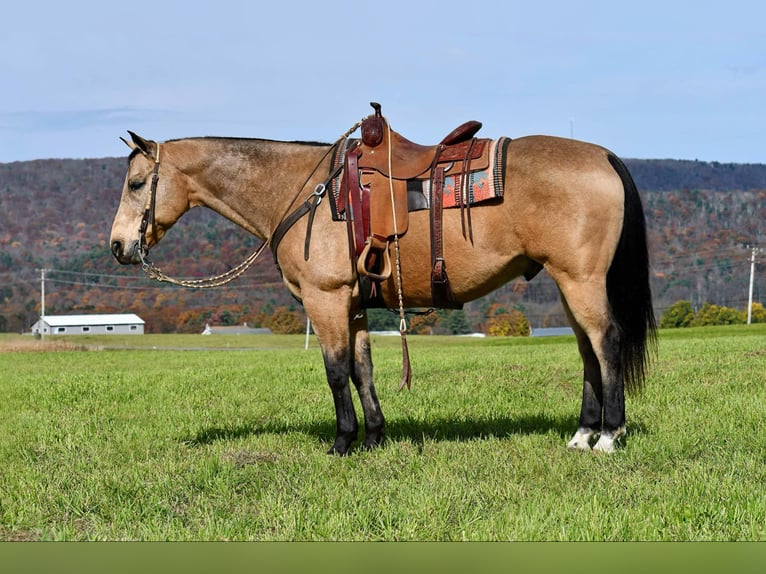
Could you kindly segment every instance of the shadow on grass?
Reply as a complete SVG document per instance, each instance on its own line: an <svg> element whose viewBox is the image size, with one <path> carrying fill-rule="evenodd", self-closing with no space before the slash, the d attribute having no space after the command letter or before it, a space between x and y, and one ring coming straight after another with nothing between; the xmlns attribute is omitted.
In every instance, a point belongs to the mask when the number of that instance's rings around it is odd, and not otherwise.
<svg viewBox="0 0 766 574"><path fill-rule="evenodd" d="M416 442L433 441L466 441L485 438L504 437L515 435L533 435L554 433L563 437L575 431L577 423L576 417L558 417L539 414L515 417L453 418L445 418L430 420L399 419L392 421L388 428L388 436L394 439L408 439Z"/></svg>
<svg viewBox="0 0 766 574"><path fill-rule="evenodd" d="M570 438L577 428L577 416L554 416L533 414L516 417L495 417L470 419L438 418L432 420L392 419L387 422L386 436L391 440L410 440L421 445L424 441L466 441L496 437L502 438L515 435L533 435L554 433L563 440ZM256 421L229 426L213 426L199 430L194 436L181 440L189 446L201 446L221 441L230 441L265 434L280 434L294 432L302 433L331 443L335 435L335 425L332 420L318 422L290 424ZM648 430L640 423L632 423L630 427L630 434L644 434ZM364 433L360 428L360 440Z"/></svg>

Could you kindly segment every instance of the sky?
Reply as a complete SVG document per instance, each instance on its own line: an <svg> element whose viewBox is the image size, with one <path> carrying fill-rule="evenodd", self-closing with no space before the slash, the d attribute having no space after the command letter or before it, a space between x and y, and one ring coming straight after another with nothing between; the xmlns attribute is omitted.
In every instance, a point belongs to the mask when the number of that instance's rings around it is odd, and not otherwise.
<svg viewBox="0 0 766 574"><path fill-rule="evenodd" d="M595 142L626 158L673 159L766 164L766 4L763 0L565 1L475 0L471 1L218 0L214 2L69 0L62 2L29 0L5 3L0 20L0 163L47 158L94 158L124 156L130 151L119 139L128 129L154 141L194 136L228 136L332 142L371 111L369 101L379 101L391 127L417 143L433 144L465 120L481 120L484 137L547 134Z"/></svg>

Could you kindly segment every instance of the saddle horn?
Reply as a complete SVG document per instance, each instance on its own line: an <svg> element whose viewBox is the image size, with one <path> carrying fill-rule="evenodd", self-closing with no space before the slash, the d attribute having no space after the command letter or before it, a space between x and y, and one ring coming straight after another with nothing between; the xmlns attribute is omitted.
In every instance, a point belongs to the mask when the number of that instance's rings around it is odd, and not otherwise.
<svg viewBox="0 0 766 574"><path fill-rule="evenodd" d="M381 113L381 104L374 102L370 103L376 113L364 119L361 126L361 139L364 144L372 148L376 147L381 144L384 138L386 125L385 120Z"/></svg>

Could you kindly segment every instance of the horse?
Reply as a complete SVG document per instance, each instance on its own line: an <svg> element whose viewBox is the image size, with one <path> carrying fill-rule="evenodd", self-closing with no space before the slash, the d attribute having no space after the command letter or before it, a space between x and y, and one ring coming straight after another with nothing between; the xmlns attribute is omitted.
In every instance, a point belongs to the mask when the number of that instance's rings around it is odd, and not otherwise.
<svg viewBox="0 0 766 574"><path fill-rule="evenodd" d="M532 135L511 139L503 166L505 190L501 200L471 207L472 235L469 241L461 227L461 210L443 210L443 243L454 299L460 304L482 297L522 274L529 280L543 267L557 284L565 313L573 329L583 366L582 397L578 426L567 447L574 450L613 452L625 432L625 392L641 391L657 337L649 280L649 263L644 212L635 183L623 162L608 149L591 143L545 135ZM367 314L356 268L350 260L350 235L345 224L333 219L331 206L317 192L331 170L331 151L339 144L226 137L193 137L157 142L130 132L128 170L111 230L110 251L121 264L145 264L149 251L187 210L204 205L263 240L266 246L280 227L280 242L271 248L287 289L302 303L319 342L336 415L336 434L328 454L346 455L359 436L359 425L348 379L355 385L363 412L364 430L363 450L378 447L385 440L385 420L375 388ZM421 210L409 213L409 227L397 243L397 272L381 283L379 294L387 307L423 308L431 306L429 214Z"/></svg>

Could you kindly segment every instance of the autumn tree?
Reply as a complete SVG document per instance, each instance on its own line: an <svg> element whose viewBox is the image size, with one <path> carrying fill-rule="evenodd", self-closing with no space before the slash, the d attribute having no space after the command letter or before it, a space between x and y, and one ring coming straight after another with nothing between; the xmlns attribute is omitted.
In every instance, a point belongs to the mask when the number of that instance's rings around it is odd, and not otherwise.
<svg viewBox="0 0 766 574"><path fill-rule="evenodd" d="M445 320L443 321L449 334L455 335L468 334L473 331L467 317L466 313L461 309L457 309L449 312Z"/></svg>
<svg viewBox="0 0 766 574"><path fill-rule="evenodd" d="M669 328L688 327L694 319L694 311L691 304L688 300L682 300L674 303L663 313L660 319L660 328Z"/></svg>
<svg viewBox="0 0 766 574"><path fill-rule="evenodd" d="M519 309L508 309L501 305L492 305L489 310L487 322L484 327L485 333L490 336L529 336L531 332L530 325L525 315Z"/></svg>
<svg viewBox="0 0 766 574"><path fill-rule="evenodd" d="M433 334L435 326L441 321L439 315L435 312L415 315L409 320L409 331L414 334Z"/></svg>
<svg viewBox="0 0 766 574"><path fill-rule="evenodd" d="M695 315L690 325L691 326L729 325L734 324L744 324L746 321L746 315L743 311L713 304L705 303Z"/></svg>
<svg viewBox="0 0 766 574"><path fill-rule="evenodd" d="M300 313L291 310L286 307L278 307L267 322L267 326L274 334L297 334L302 333L305 329L305 321Z"/></svg>
<svg viewBox="0 0 766 574"><path fill-rule="evenodd" d="M761 303L757 302L753 302L751 308L751 323L766 323L766 309Z"/></svg>

